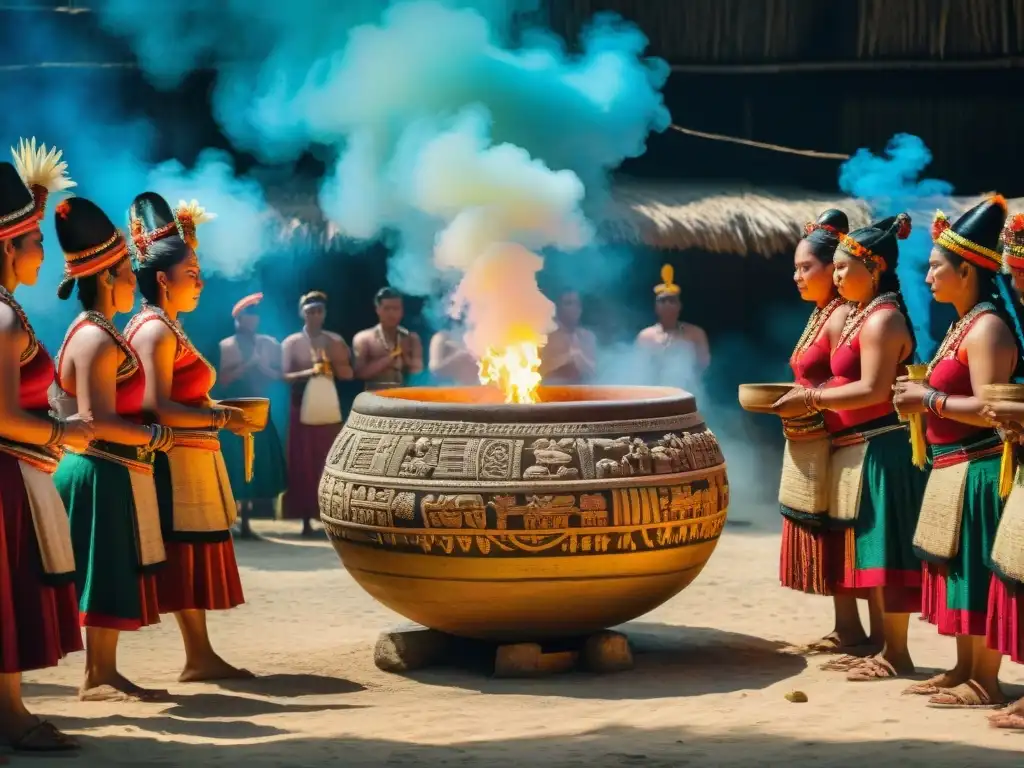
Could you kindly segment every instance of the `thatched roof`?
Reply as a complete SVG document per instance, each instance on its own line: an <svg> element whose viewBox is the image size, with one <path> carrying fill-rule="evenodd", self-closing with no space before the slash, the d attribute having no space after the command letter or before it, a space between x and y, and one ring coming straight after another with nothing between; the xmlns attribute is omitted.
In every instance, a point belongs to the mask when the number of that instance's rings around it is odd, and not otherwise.
<svg viewBox="0 0 1024 768"><path fill-rule="evenodd" d="M797 190L769 190L738 186L728 187L629 181L616 185L613 190L613 201L601 226L603 234L611 240L644 244L658 249L675 250L696 249L716 253L773 255L791 250L802 236L804 223L815 219L823 210L834 207L846 211L854 228L866 225L870 218L868 207L860 201Z"/></svg>
<svg viewBox="0 0 1024 768"><path fill-rule="evenodd" d="M612 187L611 200L599 225L602 236L610 241L644 245L661 250L696 249L713 253L771 256L790 252L800 240L805 223L814 219L825 209L835 207L847 212L853 229L870 222L869 208L864 201L833 195L788 189L762 189L739 185L709 185L621 180ZM289 192L271 187L271 202L288 223L289 238L303 238L312 245L327 247L340 235L337 229L324 222L312 193ZM925 216L939 206L951 216L975 204L982 196L923 201L919 208ZM1011 212L1024 211L1024 198L1008 201ZM921 221L918 213L917 226L926 226L931 222Z"/></svg>

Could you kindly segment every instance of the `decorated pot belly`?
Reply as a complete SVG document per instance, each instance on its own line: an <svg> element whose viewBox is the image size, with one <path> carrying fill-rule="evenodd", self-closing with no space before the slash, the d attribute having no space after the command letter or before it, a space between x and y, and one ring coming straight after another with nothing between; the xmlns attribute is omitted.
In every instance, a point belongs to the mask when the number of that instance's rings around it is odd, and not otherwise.
<svg viewBox="0 0 1024 768"><path fill-rule="evenodd" d="M345 567L365 590L394 611L425 626L460 636L507 641L584 634L637 618L677 594L696 577L713 552L725 521L729 497L725 463L717 441L696 409L694 398L681 390L649 387L541 387L539 403L506 405L490 387L396 389L360 395L329 456L319 489L321 520Z"/></svg>

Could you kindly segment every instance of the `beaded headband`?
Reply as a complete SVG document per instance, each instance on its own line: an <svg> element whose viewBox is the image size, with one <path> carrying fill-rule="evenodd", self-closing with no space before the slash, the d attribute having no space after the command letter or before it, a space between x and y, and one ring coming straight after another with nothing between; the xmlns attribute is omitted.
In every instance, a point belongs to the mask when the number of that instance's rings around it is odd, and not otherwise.
<svg viewBox="0 0 1024 768"><path fill-rule="evenodd" d="M951 222L941 210L937 210L933 219L931 230L933 242L937 245L959 256L970 263L980 268L996 272L1000 271L1003 261L1003 256L998 252L976 243L953 230ZM990 202L1006 208L1006 201L1000 194L991 198Z"/></svg>
<svg viewBox="0 0 1024 768"><path fill-rule="evenodd" d="M881 272L886 271L888 267L886 260L880 255L875 253L867 247L858 242L851 236L841 232L838 237L839 239L839 248L851 256L865 263L871 270Z"/></svg>
<svg viewBox="0 0 1024 768"><path fill-rule="evenodd" d="M300 308L316 304L326 304L328 298L326 293L319 291L311 291L301 297L299 302Z"/></svg>
<svg viewBox="0 0 1024 768"><path fill-rule="evenodd" d="M26 233L37 227L44 216L48 198L51 192L63 191L77 185L67 174L67 162L62 160L62 151L54 147L48 150L45 144L37 144L34 137L30 140L20 139L17 148L11 148L13 164L33 198L32 202L20 209L0 217L0 238L9 239Z"/></svg>

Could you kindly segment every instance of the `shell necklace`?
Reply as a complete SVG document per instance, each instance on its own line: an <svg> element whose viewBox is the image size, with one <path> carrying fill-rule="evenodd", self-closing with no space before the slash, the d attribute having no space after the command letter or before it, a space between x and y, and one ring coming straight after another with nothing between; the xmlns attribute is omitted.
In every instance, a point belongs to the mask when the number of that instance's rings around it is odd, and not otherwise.
<svg viewBox="0 0 1024 768"><path fill-rule="evenodd" d="M953 356L958 349L970 326L977 317L988 312L993 312L997 309L991 302L980 302L952 324L927 369L926 379L930 377L933 371L942 360Z"/></svg>
<svg viewBox="0 0 1024 768"><path fill-rule="evenodd" d="M888 303L898 303L899 295L895 292L887 292L877 296L861 309L854 308L850 313L844 325L837 347L845 343L852 344L853 337L857 334L872 311L880 305Z"/></svg>
<svg viewBox="0 0 1024 768"><path fill-rule="evenodd" d="M847 301L840 297L836 297L823 307L815 307L808 320L803 331L798 340L790 359L795 359L809 348L816 339L833 312Z"/></svg>

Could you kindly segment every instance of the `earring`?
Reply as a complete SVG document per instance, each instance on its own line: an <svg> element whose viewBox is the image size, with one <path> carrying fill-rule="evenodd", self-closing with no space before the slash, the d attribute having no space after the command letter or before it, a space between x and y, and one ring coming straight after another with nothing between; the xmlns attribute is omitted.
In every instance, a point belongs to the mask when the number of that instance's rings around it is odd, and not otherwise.
<svg viewBox="0 0 1024 768"><path fill-rule="evenodd" d="M115 281L115 277L111 272L106 272L105 280L108 286L113 286Z"/></svg>

